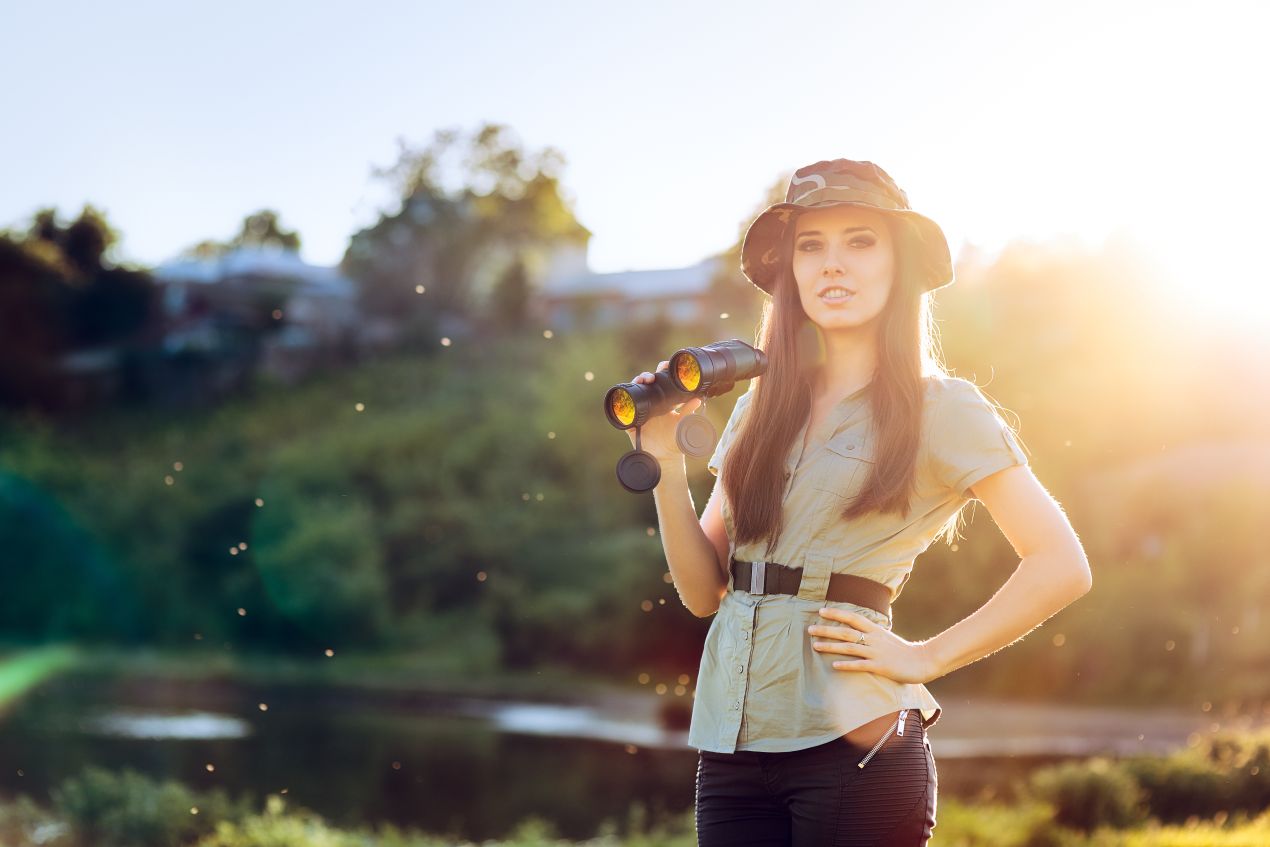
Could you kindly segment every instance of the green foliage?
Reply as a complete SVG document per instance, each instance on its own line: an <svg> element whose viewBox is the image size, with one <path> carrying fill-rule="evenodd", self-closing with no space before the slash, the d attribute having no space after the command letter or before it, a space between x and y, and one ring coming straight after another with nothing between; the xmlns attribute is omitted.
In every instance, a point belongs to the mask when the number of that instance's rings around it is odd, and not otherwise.
<svg viewBox="0 0 1270 847"><path fill-rule="evenodd" d="M1054 806L1056 823L1086 832L1104 824L1122 829L1144 820L1146 811L1140 786L1121 766L1102 757L1096 757L1087 761L1065 763L1041 770L1031 776L1030 786L1036 797Z"/></svg>
<svg viewBox="0 0 1270 847"><path fill-rule="evenodd" d="M1197 816L1203 818L1240 811L1257 813L1270 806L1270 731L1223 731L1202 737L1199 744L1165 757L1135 757L1125 761L1124 768L1142 787L1153 816L1165 822L1179 822Z"/></svg>
<svg viewBox="0 0 1270 847"><path fill-rule="evenodd" d="M245 800L231 801L222 788L200 793L174 781L156 781L130 769L117 773L91 766L78 775L65 781L53 791L53 806L58 815L67 822L83 842L104 847L170 847L191 842L210 831L217 822L237 819L247 814L250 808Z"/></svg>

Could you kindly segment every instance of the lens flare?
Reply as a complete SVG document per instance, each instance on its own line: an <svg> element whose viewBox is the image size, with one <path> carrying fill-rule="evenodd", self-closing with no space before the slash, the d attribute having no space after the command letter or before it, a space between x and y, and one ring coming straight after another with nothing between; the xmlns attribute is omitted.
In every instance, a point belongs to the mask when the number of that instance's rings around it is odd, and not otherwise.
<svg viewBox="0 0 1270 847"><path fill-rule="evenodd" d="M626 389L619 389L612 392L610 400L610 409L614 418L627 427L634 422L636 412L634 400Z"/></svg>
<svg viewBox="0 0 1270 847"><path fill-rule="evenodd" d="M686 391L695 391L699 387L701 378L701 368L696 358L690 354L680 354L676 358L675 366L677 378L680 386Z"/></svg>

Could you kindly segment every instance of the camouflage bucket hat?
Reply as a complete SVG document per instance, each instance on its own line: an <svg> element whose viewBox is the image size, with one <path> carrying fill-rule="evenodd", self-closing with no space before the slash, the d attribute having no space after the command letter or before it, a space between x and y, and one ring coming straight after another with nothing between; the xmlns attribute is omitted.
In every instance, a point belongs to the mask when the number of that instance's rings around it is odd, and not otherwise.
<svg viewBox="0 0 1270 847"><path fill-rule="evenodd" d="M871 162L836 159L805 166L795 171L786 192L786 201L768 207L748 227L742 246L742 271L753 284L770 295L776 278L780 243L786 227L803 211L845 204L873 208L901 218L908 224L918 251L920 272L927 292L953 282L954 276L950 251L944 233L934 221L912 210L906 195L883 169Z"/></svg>

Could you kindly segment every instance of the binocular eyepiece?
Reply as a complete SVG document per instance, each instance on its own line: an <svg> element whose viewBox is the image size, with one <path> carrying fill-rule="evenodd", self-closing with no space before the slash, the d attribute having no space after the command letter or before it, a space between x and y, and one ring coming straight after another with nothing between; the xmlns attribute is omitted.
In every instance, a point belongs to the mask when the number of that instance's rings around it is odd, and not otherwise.
<svg viewBox="0 0 1270 847"><path fill-rule="evenodd" d="M621 383L610 388L604 398L605 415L613 427L624 430L636 429L636 449L625 454L619 461L617 471L619 481L629 491L640 492L654 488L660 477L660 464L639 446L639 430L649 419L663 414L695 397L707 398L724 394L732 389L737 381L761 375L768 369L765 352L737 339L707 345L680 349L671 356L667 370L657 370L651 383ZM702 415L693 414L684 417L676 427L676 443L685 454L700 458L710 454L718 438L713 425Z"/></svg>

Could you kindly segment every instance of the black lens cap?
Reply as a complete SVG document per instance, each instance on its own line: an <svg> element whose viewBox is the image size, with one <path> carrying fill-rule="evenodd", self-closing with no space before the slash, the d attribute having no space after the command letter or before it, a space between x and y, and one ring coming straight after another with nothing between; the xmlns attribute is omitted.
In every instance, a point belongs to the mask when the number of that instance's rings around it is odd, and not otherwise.
<svg viewBox="0 0 1270 847"><path fill-rule="evenodd" d="M718 437L714 425L704 416L697 414L689 414L681 419L676 428L675 436L677 445L684 454L697 458L706 458L713 452Z"/></svg>
<svg viewBox="0 0 1270 847"><path fill-rule="evenodd" d="M658 484L661 475L660 464L651 454L641 450L632 450L621 457L617 464L616 471L619 481L626 490L635 493L641 493L651 490Z"/></svg>

